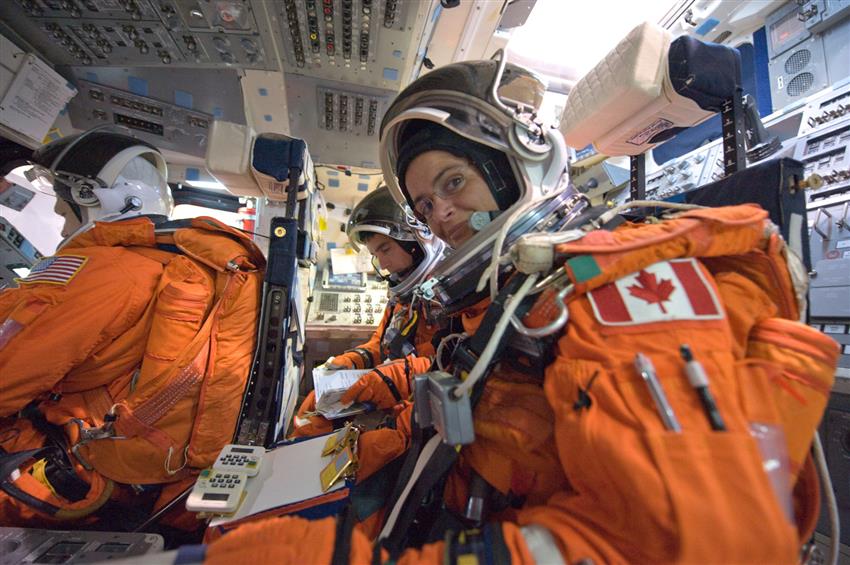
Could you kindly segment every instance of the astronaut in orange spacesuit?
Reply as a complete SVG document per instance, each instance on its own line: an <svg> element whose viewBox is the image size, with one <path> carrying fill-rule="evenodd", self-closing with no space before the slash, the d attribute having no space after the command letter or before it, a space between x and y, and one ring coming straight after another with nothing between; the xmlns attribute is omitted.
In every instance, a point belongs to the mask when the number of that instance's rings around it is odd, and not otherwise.
<svg viewBox="0 0 850 565"><path fill-rule="evenodd" d="M143 518L192 483L196 470L208 466L233 434L254 348L264 257L248 236L211 218L167 222L173 205L163 155L153 146L123 134L94 130L58 140L35 151L28 175L42 187L50 187L57 198L55 210L65 218L64 242L53 256L44 258L15 287L0 292L0 515L4 524L62 526L104 519L123 521L109 526L120 530Z"/></svg>

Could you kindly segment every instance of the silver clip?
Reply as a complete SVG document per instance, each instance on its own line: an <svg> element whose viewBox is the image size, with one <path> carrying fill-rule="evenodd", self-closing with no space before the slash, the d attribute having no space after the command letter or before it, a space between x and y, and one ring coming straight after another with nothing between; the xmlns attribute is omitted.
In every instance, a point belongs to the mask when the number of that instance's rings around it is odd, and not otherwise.
<svg viewBox="0 0 850 565"><path fill-rule="evenodd" d="M511 323L518 332L528 337L537 338L548 336L558 331L564 327L568 321L569 317L568 309L564 303L565 298L572 292L574 286L571 284L566 286L557 293L555 299L556 305L559 310L558 316L550 323L540 328L528 328L514 315L510 318Z"/></svg>

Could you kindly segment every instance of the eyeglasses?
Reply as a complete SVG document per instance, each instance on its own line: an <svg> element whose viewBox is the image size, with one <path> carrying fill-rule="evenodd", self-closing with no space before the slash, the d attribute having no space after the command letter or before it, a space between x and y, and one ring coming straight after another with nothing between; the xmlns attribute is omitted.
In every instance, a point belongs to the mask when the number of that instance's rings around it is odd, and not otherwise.
<svg viewBox="0 0 850 565"><path fill-rule="evenodd" d="M440 199L445 200L452 198L461 192L466 185L466 176L461 172L454 172L440 185L435 186L431 197L419 197L415 203L413 210L414 215L419 222L427 223L433 214L434 206L433 196L439 197Z"/></svg>

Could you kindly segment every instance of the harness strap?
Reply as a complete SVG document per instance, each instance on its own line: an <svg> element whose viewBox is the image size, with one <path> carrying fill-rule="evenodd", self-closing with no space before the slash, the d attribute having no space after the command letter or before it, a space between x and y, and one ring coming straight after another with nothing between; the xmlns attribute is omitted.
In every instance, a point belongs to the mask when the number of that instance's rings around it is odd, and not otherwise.
<svg viewBox="0 0 850 565"><path fill-rule="evenodd" d="M419 428L419 438L414 437L399 476L392 498L393 506L379 538L380 544L389 551L392 557L398 556L404 548L409 528L417 516L417 511L432 490L452 468L460 453L456 448L442 443L438 436L431 436L426 449L422 449L424 432ZM476 333L457 347L452 359L456 372L468 373L475 364L492 336L486 328L492 328L503 314L505 301L522 285L527 276L518 274L509 280L494 301L490 304ZM489 371L498 361L515 330L510 324L503 335L484 376L473 389L472 400L473 410L481 396ZM413 425L414 433L419 427L414 417ZM522 304L525 311L531 304Z"/></svg>
<svg viewBox="0 0 850 565"><path fill-rule="evenodd" d="M410 318L406 324L390 341L387 348L388 349L389 357L394 359L404 357L408 354L416 350L415 344L411 341L415 335L420 319L418 311L414 309Z"/></svg>
<svg viewBox="0 0 850 565"><path fill-rule="evenodd" d="M373 369L384 382L390 391L394 398L397 403L402 401L402 396L400 392L393 381L377 368Z"/></svg>
<svg viewBox="0 0 850 565"><path fill-rule="evenodd" d="M348 565L350 558L352 532L355 525L355 513L351 505L346 505L337 520L333 552L330 565Z"/></svg>

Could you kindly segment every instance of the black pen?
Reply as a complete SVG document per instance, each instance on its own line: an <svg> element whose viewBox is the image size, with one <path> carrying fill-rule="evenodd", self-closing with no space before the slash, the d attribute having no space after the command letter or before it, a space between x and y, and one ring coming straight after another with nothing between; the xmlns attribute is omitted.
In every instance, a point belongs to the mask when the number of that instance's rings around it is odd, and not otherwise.
<svg viewBox="0 0 850 565"><path fill-rule="evenodd" d="M702 365L694 359L691 349L687 344L680 345L680 352L682 357L686 363L685 368L685 372L692 387L696 390L711 426L714 431L725 431L726 427L720 414L713 396L710 392L708 378Z"/></svg>

